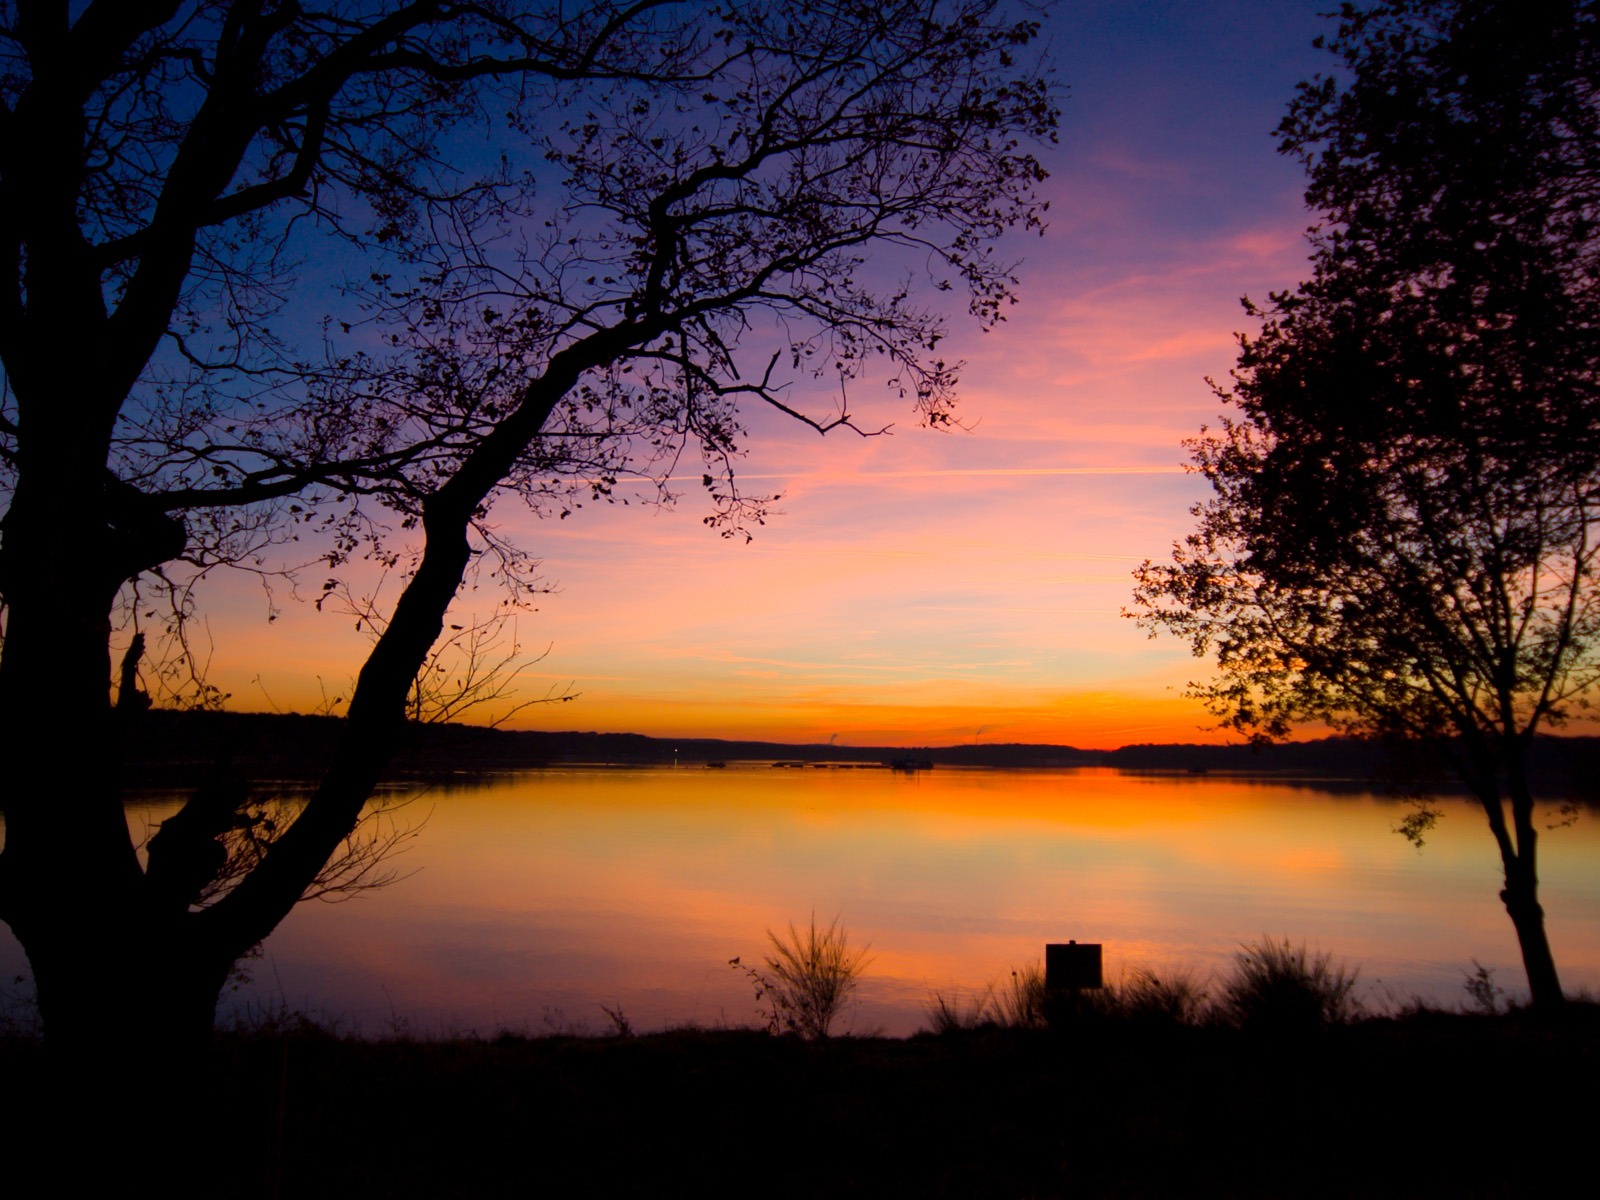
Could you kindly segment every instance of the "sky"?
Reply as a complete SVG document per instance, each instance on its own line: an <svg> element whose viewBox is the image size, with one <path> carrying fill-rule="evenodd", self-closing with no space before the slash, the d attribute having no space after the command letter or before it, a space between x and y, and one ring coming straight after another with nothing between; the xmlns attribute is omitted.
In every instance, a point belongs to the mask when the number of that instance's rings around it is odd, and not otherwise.
<svg viewBox="0 0 1600 1200"><path fill-rule="evenodd" d="M494 514L501 532L538 557L551 592L517 619L516 641L541 658L524 666L515 702L555 697L506 716L507 727L870 745L1048 742L1098 749L1143 742L1226 740L1184 686L1207 670L1178 638L1152 638L1120 613L1131 605L1132 571L1145 559L1163 560L1188 530L1205 485L1183 471L1184 441L1224 411L1206 378L1225 381L1247 320L1239 299L1293 286L1308 274L1300 164L1278 155L1273 131L1298 83L1333 63L1311 40L1329 27L1325 0L1238 0L1226 3L1079 0L1051 7L1045 33L1065 96L1059 146L1046 148L1051 225L1043 238L1018 238L1020 303L994 331L980 332L953 314L947 357L965 360L960 407L966 431L930 432L890 398L860 406L863 423L894 423L887 436L819 435L774 413L753 413L740 479L753 490L783 493L778 512L748 545L716 536L692 479L675 509L588 505L566 520L538 519L507 503ZM368 643L350 618L278 592L274 620L258 582L235 576L210 580L202 599L210 678L239 710L311 710L347 695ZM489 613L495 598L468 592L453 620ZM464 719L505 717L491 707Z"/></svg>

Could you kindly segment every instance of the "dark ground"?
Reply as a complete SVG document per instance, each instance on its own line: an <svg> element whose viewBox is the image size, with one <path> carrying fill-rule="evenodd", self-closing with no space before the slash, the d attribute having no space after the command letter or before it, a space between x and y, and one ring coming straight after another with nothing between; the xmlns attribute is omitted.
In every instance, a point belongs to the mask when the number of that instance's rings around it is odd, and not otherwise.
<svg viewBox="0 0 1600 1200"><path fill-rule="evenodd" d="M1300 1037L1249 1036L1232 1030L1090 1021L1056 1032L994 1029L906 1040L842 1039L813 1044L744 1030L675 1032L636 1037L434 1042L344 1040L310 1029L222 1036L209 1092L175 1120L148 1113L152 1150L204 1132L219 1154L204 1191L218 1197L664 1196L1519 1197L1585 1194L1592 1185L1600 1011L1584 1004L1559 1023L1436 1014L1373 1020ZM37 1042L0 1040L1 1116L11 1165L48 1140L36 1104L44 1062Z"/></svg>

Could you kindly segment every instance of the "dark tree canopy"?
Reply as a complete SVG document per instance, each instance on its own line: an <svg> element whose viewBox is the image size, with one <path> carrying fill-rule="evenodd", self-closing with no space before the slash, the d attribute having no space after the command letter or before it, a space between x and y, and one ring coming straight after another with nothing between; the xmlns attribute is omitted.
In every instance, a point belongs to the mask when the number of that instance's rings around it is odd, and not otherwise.
<svg viewBox="0 0 1600 1200"><path fill-rule="evenodd" d="M1399 0L1342 11L1329 47L1341 59L1341 73L1304 84L1280 130L1283 150L1306 163L1312 209L1312 280L1249 311L1263 326L1244 338L1231 389L1218 391L1236 413L1190 443L1194 464L1215 490L1170 566L1145 564L1137 592L1140 622L1184 636L1219 669L1194 689L1230 727L1255 737L1281 737L1300 722L1322 721L1349 732L1439 741L1483 807L1506 868L1505 904L1516 926L1536 1003L1561 999L1536 894L1537 821L1525 763L1533 736L1588 709L1600 678L1600 525L1600 223L1600 32L1593 3L1514 5L1477 0ZM1407 827L1422 833L1426 812Z"/></svg>
<svg viewBox="0 0 1600 1200"><path fill-rule="evenodd" d="M0 913L29 953L48 1037L80 1068L127 1062L136 1046L190 1044L208 1028L227 971L336 865L405 722L408 698L467 572L486 561L516 582L520 560L487 523L496 496L509 490L540 504L605 493L624 467L661 474L685 453L702 454L713 523L731 532L762 513L733 483L742 404L769 404L822 430L854 426L853 401L880 387L931 425L949 422L957 368L938 356L948 292L982 325L1000 319L1015 284L998 238L1042 223L1034 145L1053 136L1057 103L1031 44L1038 25L999 0L633 2L99 2L75 5L0 1L0 239L15 282L0 299L3 645L0 720L8 739L7 841L0 859ZM260 805L224 779L202 788L140 856L122 814L117 745L139 730L138 637L111 707L112 617L153 586L170 588L181 612L189 581L220 562L274 570L282 542L310 532L330 569L358 552L398 566L403 583L358 680L334 765L294 819L263 824ZM90 752L63 782L53 736L69 720Z"/></svg>
<svg viewBox="0 0 1600 1200"><path fill-rule="evenodd" d="M1044 78L1014 57L1036 26L1003 20L993 4L689 4L646 1L580 4L155 5L130 7L119 24L92 9L61 29L21 4L6 42L11 244L18 278L0 338L8 388L0 451L11 465L26 448L14 438L36 391L58 392L57 329L70 317L80 348L107 341L106 380L90 379L116 480L147 493L151 544L116 554L140 568L171 560L155 510L184 519L188 566L268 563L273 542L315 529L337 538L338 554L374 547L374 502L409 515L516 406L522 389L565 352L583 375L519 449L505 482L529 496L561 497L561 474L606 482L627 464L650 473L686 447L705 451L722 521L744 516L728 478L740 397L798 410L819 427L851 423L845 397L889 377L930 423L948 421L955 373L933 353L944 323L927 298L957 286L980 321L998 320L1014 283L993 242L1005 227L1037 223L1039 169L1020 141L1048 133L1055 112ZM51 109L45 35L77 66L70 113ZM78 219L52 225L48 196L74 208Z"/></svg>

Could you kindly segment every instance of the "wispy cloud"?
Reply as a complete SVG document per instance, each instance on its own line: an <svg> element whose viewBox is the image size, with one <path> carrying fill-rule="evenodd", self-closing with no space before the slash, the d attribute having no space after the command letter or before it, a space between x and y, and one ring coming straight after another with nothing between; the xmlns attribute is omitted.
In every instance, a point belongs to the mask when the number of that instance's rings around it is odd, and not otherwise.
<svg viewBox="0 0 1600 1200"><path fill-rule="evenodd" d="M534 685L571 682L581 701L531 710L518 720L531 726L759 736L786 740L881 737L911 744L987 730L986 736L1085 743L1192 738L1206 713L1173 690L1203 671L1179 639L1152 640L1118 613L1131 601L1129 568L1184 538L1207 485L1185 469L1183 444L1222 407L1204 377L1224 379L1236 360L1241 296L1293 285L1306 268L1298 168L1277 155L1270 132L1297 80L1323 65L1309 45L1323 0L1252 0L1221 6L1100 3L1054 6L1049 17L1073 97L1053 163L1054 223L1046 238L1014 242L1022 301L1001 326L981 335L955 310L940 352L962 363L962 415L976 426L970 434L914 431L904 396L869 377L850 388L864 424L898 423L892 437L819 436L759 407L745 413L749 453L737 478L752 492L785 495L754 544L722 540L700 522L711 511L692 469L674 483L677 508L653 506L654 481L637 477L619 483L616 506L587 502L567 520L536 519L507 501L492 511L503 535L544 560L543 573L563 586L528 616L523 636L555 644ZM267 684L281 704L297 677L314 706L317 680L353 677L368 645L349 625L290 604L269 627L260 597L240 587L213 614L216 683L243 696L268 661ZM828 412L835 386L799 378L795 403ZM459 604L493 610L503 596L484 578Z"/></svg>

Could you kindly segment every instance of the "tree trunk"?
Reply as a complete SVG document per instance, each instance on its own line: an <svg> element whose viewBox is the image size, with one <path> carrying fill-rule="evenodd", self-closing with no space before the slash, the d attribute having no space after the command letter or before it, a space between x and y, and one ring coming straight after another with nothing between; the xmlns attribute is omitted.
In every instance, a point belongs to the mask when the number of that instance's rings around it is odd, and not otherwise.
<svg viewBox="0 0 1600 1200"><path fill-rule="evenodd" d="M32 956L48 1054L74 1074L95 1074L98 1064L114 1066L136 1060L148 1072L152 1048L164 1070L201 1061L210 1043L217 1001L231 964L208 963L192 947L162 943L146 931L122 930L96 945L67 949L66 953Z"/></svg>
<svg viewBox="0 0 1600 1200"><path fill-rule="evenodd" d="M181 529L159 513L146 513L104 469L103 443L91 453L69 437L45 443L74 447L78 460L21 475L0 543L0 589L8 603L6 652L0 662L0 722L14 746L6 848L0 858L0 917L12 926L32 962L49 1051L61 1056L63 1073L114 1107L135 1102L134 1080L158 1087L197 1068L209 1039L217 995L235 958L268 936L299 899L353 828L404 726L406 692L434 642L472 556L468 534L473 517L581 374L658 331L658 324L640 323L595 334L561 353L518 406L424 504L424 557L402 592L388 627L362 669L335 764L305 808L251 872L213 906L194 913L150 882L127 831L119 780L120 734L110 703L109 613L122 581L182 550ZM50 750L64 729L75 733L81 749L69 766Z"/></svg>
<svg viewBox="0 0 1600 1200"><path fill-rule="evenodd" d="M1537 1009L1551 1009L1564 1004L1564 998L1544 924L1544 912L1537 899L1537 882L1532 870L1519 863L1514 870L1508 869L1505 886L1500 896L1516 930L1529 985L1532 1004Z"/></svg>
<svg viewBox="0 0 1600 1200"><path fill-rule="evenodd" d="M76 947L52 946L53 957L31 953L44 1029L48 1089L41 1099L49 1128L85 1150L56 1158L47 1173L51 1187L103 1195L126 1191L130 1167L159 1182L157 1190L178 1195L208 1195L213 1159L221 1156L217 1138L230 1119L239 1121L238 1097L223 1103L208 1082L216 1002L228 968L201 969L193 947L162 940L128 922L117 922L101 943Z"/></svg>
<svg viewBox="0 0 1600 1200"><path fill-rule="evenodd" d="M93 447L71 458L59 455L20 477L0 543L0 587L6 598L6 639L0 665L0 727L6 731L5 848L0 857L0 919L10 925L29 958L60 1104L76 1125L124 1120L156 1090L167 1092L200 1061L228 966L186 936L182 911L155 912L123 807L121 771L125 726L111 706L110 613L125 575L181 549L181 525L157 515L145 526L130 528L131 506Z"/></svg>
<svg viewBox="0 0 1600 1200"><path fill-rule="evenodd" d="M1538 831L1534 816L1536 803L1528 781L1527 756L1531 740L1531 727L1528 735L1507 739L1503 749L1515 850L1511 852L1511 842L1501 837L1502 860L1505 871L1505 885L1500 895L1516 931L1530 989L1530 1001L1536 1010L1553 1010L1565 1002L1544 924L1544 912L1538 900L1537 857Z"/></svg>

